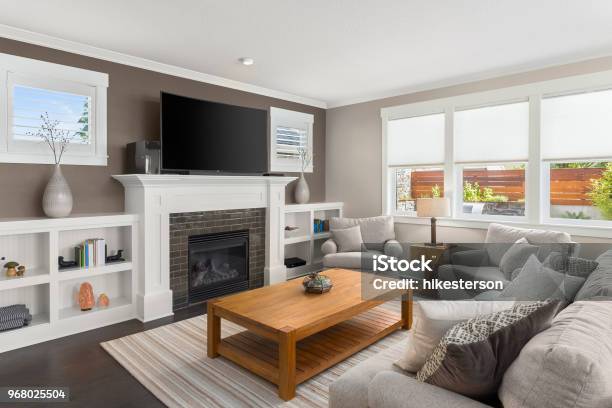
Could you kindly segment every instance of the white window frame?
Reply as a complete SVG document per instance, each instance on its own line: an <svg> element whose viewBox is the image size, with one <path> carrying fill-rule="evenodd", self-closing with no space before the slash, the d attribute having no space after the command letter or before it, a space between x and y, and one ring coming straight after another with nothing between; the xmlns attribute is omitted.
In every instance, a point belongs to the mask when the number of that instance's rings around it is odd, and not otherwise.
<svg viewBox="0 0 612 408"><path fill-rule="evenodd" d="M43 142L19 141L12 139L12 121L13 89L14 85L71 93L90 97L89 116L89 144L71 144L62 158L62 164L107 166L107 100L108 74L0 53L0 162L13 163L55 164L50 148Z"/></svg>
<svg viewBox="0 0 612 408"><path fill-rule="evenodd" d="M481 92L456 96L381 109L382 129L382 203L383 213L393 215L390 205L390 196L391 188L386 154L387 122L391 120L426 114L445 112L446 124L445 153L445 195L453 201L451 217L441 220L440 225L466 227L486 228L491 221L501 221L524 227L555 227L573 234L612 238L612 221L598 220L569 220L549 217L550 193L548 186L549 165L541 159L540 134L540 107L542 98L572 93L588 92L612 88L612 70L580 75ZM506 216L464 217L459 210L459 204L462 200L462 167L468 163L455 163L453 145L454 141L453 126L454 111L468 107L493 105L515 101L528 99L529 106L529 152L526 168L526 206L525 217ZM396 221L420 224L428 222L413 216L396 214ZM486 159L481 163L470 163L469 165L487 164ZM607 160L600 156L592 161ZM523 162L519 160L512 162Z"/></svg>
<svg viewBox="0 0 612 408"><path fill-rule="evenodd" d="M301 129L306 132L307 142L307 148L311 156L310 162L304 172L307 173L312 173L314 168L313 164L314 160L313 145L313 133L314 115L302 112L295 111L273 107L270 107L270 172L301 172L302 170L300 161L296 159L284 158L277 157L276 134L276 128L281 126Z"/></svg>

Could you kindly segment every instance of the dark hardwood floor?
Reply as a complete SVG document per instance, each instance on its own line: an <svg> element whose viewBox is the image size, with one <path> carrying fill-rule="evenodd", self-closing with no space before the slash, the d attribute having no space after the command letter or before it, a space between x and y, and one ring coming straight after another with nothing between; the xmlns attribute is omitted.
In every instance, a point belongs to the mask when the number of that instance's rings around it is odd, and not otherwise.
<svg viewBox="0 0 612 408"><path fill-rule="evenodd" d="M112 408L125 407L144 408L165 407L162 403L103 350L99 343L203 314L206 305L196 305L188 308L176 311L175 316L146 323L133 320L0 354L0 386L65 386L70 388L71 402L54 404L34 403L0 404L1 407L11 407L21 408L28 407L39 408L47 406L65 407Z"/></svg>

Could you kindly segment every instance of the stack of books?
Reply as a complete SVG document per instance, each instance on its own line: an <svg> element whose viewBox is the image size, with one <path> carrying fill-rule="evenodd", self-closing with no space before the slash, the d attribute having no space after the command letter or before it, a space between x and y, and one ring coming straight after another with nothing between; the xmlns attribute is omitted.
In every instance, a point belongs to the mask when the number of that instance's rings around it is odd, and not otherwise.
<svg viewBox="0 0 612 408"><path fill-rule="evenodd" d="M314 233L319 233L329 231L329 220L319 219L314 219Z"/></svg>
<svg viewBox="0 0 612 408"><path fill-rule="evenodd" d="M105 265L106 261L107 251L105 240L101 238L87 239L80 245L75 248L75 259L79 267L86 268Z"/></svg>

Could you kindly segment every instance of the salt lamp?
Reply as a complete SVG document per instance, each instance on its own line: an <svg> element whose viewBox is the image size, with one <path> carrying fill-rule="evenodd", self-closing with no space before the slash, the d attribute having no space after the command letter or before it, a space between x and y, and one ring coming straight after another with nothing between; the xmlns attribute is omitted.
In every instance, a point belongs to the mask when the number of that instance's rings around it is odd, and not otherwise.
<svg viewBox="0 0 612 408"><path fill-rule="evenodd" d="M90 283L85 282L80 285L79 294L79 305L81 310L84 311L90 310L95 304L95 301L92 287Z"/></svg>

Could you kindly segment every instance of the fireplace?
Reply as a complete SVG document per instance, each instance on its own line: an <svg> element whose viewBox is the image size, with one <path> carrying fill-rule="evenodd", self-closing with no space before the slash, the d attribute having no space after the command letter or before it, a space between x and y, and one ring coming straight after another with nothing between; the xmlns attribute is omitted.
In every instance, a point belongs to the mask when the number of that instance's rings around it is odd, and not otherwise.
<svg viewBox="0 0 612 408"><path fill-rule="evenodd" d="M189 236L188 241L188 300L189 304L197 303L211 298L249 289L249 230L233 231Z"/></svg>

